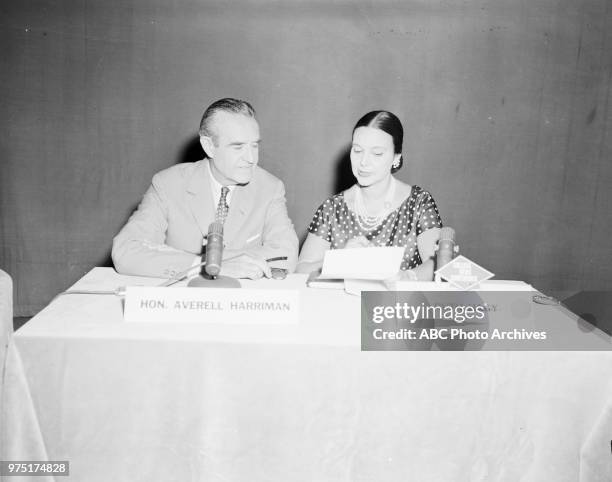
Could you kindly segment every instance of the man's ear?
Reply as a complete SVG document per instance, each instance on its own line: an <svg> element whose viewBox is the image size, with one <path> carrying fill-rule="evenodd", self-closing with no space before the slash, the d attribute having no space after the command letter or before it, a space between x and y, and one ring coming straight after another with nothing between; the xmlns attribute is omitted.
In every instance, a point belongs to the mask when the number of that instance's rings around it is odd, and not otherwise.
<svg viewBox="0 0 612 482"><path fill-rule="evenodd" d="M214 158L215 146L213 141L211 137L207 136L200 136L200 143L202 147L208 158Z"/></svg>

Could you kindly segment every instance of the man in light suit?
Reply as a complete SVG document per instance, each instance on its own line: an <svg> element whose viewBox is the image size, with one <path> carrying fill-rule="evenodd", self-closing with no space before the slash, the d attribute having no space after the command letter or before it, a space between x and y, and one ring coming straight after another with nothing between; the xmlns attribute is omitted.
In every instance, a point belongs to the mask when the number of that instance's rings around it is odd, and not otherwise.
<svg viewBox="0 0 612 482"><path fill-rule="evenodd" d="M256 279L262 276L270 276L270 266L266 259L287 256L287 261L273 262L273 266L294 270L298 252L298 239L286 209L284 185L280 180L258 166L260 136L254 110L246 101L227 98L215 102L205 111L200 124L200 142L208 158L194 163L179 164L157 173L139 206L113 241L112 258L118 273L169 278L201 262L202 245L210 224L215 220L224 224L224 260L220 274L231 277Z"/></svg>

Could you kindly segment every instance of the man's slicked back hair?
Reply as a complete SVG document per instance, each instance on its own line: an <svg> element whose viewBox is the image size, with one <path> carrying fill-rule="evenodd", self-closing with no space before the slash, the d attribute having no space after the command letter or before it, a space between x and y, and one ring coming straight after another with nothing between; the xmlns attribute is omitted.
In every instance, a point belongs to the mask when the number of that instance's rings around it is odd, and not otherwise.
<svg viewBox="0 0 612 482"><path fill-rule="evenodd" d="M199 134L202 136L212 137L214 143L217 144L217 134L214 130L213 125L213 119L215 114L222 111L230 113L246 115L244 116L255 118L255 109L247 102L242 100L231 98L224 98L215 102L208 107L204 113L200 123Z"/></svg>

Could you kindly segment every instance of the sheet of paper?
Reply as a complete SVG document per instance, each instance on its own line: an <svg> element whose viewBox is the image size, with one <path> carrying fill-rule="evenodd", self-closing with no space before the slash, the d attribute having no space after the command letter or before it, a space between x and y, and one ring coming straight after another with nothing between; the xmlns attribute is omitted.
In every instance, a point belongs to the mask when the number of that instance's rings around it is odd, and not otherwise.
<svg viewBox="0 0 612 482"><path fill-rule="evenodd" d="M339 249L326 251L321 276L320 274L319 279L357 279L380 280L388 279L398 273L404 253L404 247L370 247L366 248Z"/></svg>

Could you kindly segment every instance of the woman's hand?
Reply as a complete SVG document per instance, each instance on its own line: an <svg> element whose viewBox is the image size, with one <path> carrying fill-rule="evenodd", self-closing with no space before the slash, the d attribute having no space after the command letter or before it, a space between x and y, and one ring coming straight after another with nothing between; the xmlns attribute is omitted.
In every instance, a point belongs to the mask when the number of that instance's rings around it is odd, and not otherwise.
<svg viewBox="0 0 612 482"><path fill-rule="evenodd" d="M349 239L344 247L345 249L350 248L360 248L372 246L372 244L368 241L366 237L364 235Z"/></svg>

